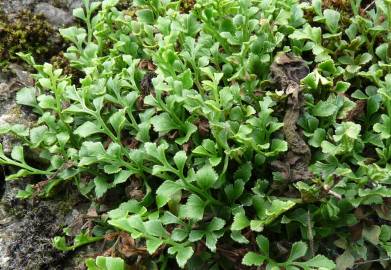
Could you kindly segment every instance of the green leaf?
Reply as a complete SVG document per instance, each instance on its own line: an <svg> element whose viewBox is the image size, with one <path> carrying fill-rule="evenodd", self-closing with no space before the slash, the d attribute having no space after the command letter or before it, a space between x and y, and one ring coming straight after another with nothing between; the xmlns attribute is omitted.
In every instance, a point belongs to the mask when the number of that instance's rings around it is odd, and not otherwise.
<svg viewBox="0 0 391 270"><path fill-rule="evenodd" d="M368 98L368 97L365 93L360 90L357 90L353 92L351 96L357 99L364 100Z"/></svg>
<svg viewBox="0 0 391 270"><path fill-rule="evenodd" d="M50 89L52 87L51 80L48 78L42 78L38 80L39 84L45 89Z"/></svg>
<svg viewBox="0 0 391 270"><path fill-rule="evenodd" d="M391 118L387 115L383 114L382 116L381 114L382 123L377 123L373 126L373 130L378 133L380 133L380 137L383 139L389 139L391 136Z"/></svg>
<svg viewBox="0 0 391 270"><path fill-rule="evenodd" d="M204 189L210 189L218 179L218 176L214 169L209 165L205 165L199 170L197 172L195 176L196 181L199 186Z"/></svg>
<svg viewBox="0 0 391 270"><path fill-rule="evenodd" d="M335 92L340 93L344 93L349 89L351 84L347 82L339 81L336 84L335 88Z"/></svg>
<svg viewBox="0 0 391 270"><path fill-rule="evenodd" d="M95 193L97 197L98 198L102 197L107 191L107 190L111 188L111 185L108 183L107 182L105 178L101 176L99 176L94 179L95 189Z"/></svg>
<svg viewBox="0 0 391 270"><path fill-rule="evenodd" d="M146 244L148 253L152 255L153 254L154 254L159 247L164 243L162 239L156 238L151 238L146 240Z"/></svg>
<svg viewBox="0 0 391 270"><path fill-rule="evenodd" d="M66 143L69 141L70 137L70 135L66 132L61 132L57 134L56 135L57 141L59 142L60 146L61 147L65 147Z"/></svg>
<svg viewBox="0 0 391 270"><path fill-rule="evenodd" d="M164 229L160 220L150 220L144 223L145 228L148 233L149 234L156 237L167 237L168 235L167 231Z"/></svg>
<svg viewBox="0 0 391 270"><path fill-rule="evenodd" d="M76 236L74 240L73 245L69 246L68 246L66 242L65 237L56 236L53 240L53 246L57 249L61 250L62 251L72 251L84 245L85 245L99 241L103 239L103 237L93 236L89 236L86 232L82 232Z"/></svg>
<svg viewBox="0 0 391 270"><path fill-rule="evenodd" d="M72 13L74 17L81 19L81 20L85 20L85 16L84 11L82 8L78 8L74 9Z"/></svg>
<svg viewBox="0 0 391 270"><path fill-rule="evenodd" d="M336 154L338 149L336 148L338 147L333 144L327 141L323 141L321 144L322 152L326 154L336 155L334 154Z"/></svg>
<svg viewBox="0 0 391 270"><path fill-rule="evenodd" d="M328 27L331 33L335 33L338 31L339 27L340 13L334 10L329 9L325 9L327 10L324 10L324 16L326 20L326 24Z"/></svg>
<svg viewBox="0 0 391 270"><path fill-rule="evenodd" d="M143 10L138 10L136 13L137 17L138 17L140 22L148 24L153 24L154 22L154 15L152 11L148 9L141 9Z"/></svg>
<svg viewBox="0 0 391 270"><path fill-rule="evenodd" d="M314 116L323 117L327 117L332 115L336 113L338 108L337 107L335 104L325 101L319 101L312 109L312 113Z"/></svg>
<svg viewBox="0 0 391 270"><path fill-rule="evenodd" d="M48 129L46 126L37 126L39 127L32 128L30 131L30 140L34 145L38 146L45 138L44 136Z"/></svg>
<svg viewBox="0 0 391 270"><path fill-rule="evenodd" d="M310 40L318 44L322 43L321 42L321 35L322 31L320 27L312 27L308 24L307 24L302 28L304 29L296 29L293 33L289 35L289 38L299 40Z"/></svg>
<svg viewBox="0 0 391 270"><path fill-rule="evenodd" d="M186 122L185 125L185 135L182 137L176 139L175 142L180 145L182 145L187 142L188 142L192 134L193 134L197 131L197 127L193 124L189 122Z"/></svg>
<svg viewBox="0 0 391 270"><path fill-rule="evenodd" d="M358 64L361 65L367 64L367 63L371 61L373 57L372 56L372 55L368 53L364 53L359 56Z"/></svg>
<svg viewBox="0 0 391 270"><path fill-rule="evenodd" d="M333 61L334 60L328 59L330 60L327 60L319 64L319 69L328 73L331 75L335 73L336 73L337 70Z"/></svg>
<svg viewBox="0 0 391 270"><path fill-rule="evenodd" d="M310 72L304 79L302 79L303 84L306 86L310 89L317 89L319 81L319 79L314 72Z"/></svg>
<svg viewBox="0 0 391 270"><path fill-rule="evenodd" d="M135 172L133 171L127 170L123 170L116 174L116 175L114 179L113 184L114 186L122 183L126 182L131 175L135 174Z"/></svg>
<svg viewBox="0 0 391 270"><path fill-rule="evenodd" d="M379 237L379 238L382 242L386 242L390 240L391 238L391 226L387 225L381 225L381 231Z"/></svg>
<svg viewBox="0 0 391 270"><path fill-rule="evenodd" d="M3 123L1 123L0 126L0 133L1 135L6 134L10 132L11 132L11 125L9 123L5 122Z"/></svg>
<svg viewBox="0 0 391 270"><path fill-rule="evenodd" d="M207 225L207 231L211 231L209 232L221 230L224 226L226 222L222 219L220 218L214 217L211 222Z"/></svg>
<svg viewBox="0 0 391 270"><path fill-rule="evenodd" d="M37 99L39 102L38 106L44 109L56 109L56 101L54 97L49 95L40 95Z"/></svg>
<svg viewBox="0 0 391 270"><path fill-rule="evenodd" d="M116 6L119 2L119 0L104 0L102 3L102 9L109 9ZM97 6L94 8L98 8L100 4L99 2L94 2L92 3L91 4L91 5L95 4Z"/></svg>
<svg viewBox="0 0 391 270"><path fill-rule="evenodd" d="M85 122L74 131L74 134L78 135L83 138L85 138L89 136L94 134L103 132L99 126L92 122L89 121Z"/></svg>
<svg viewBox="0 0 391 270"><path fill-rule="evenodd" d="M234 201L239 198L242 194L244 190L244 182L240 179L238 180L236 180L234 184L229 184L225 186L224 190L226 194L229 201Z"/></svg>
<svg viewBox="0 0 391 270"><path fill-rule="evenodd" d="M109 220L108 223L120 229L130 233L145 233L145 228L141 218L139 215L131 215L133 216Z"/></svg>
<svg viewBox="0 0 391 270"><path fill-rule="evenodd" d="M344 270L349 269L354 266L355 259L353 255L351 253L348 249L344 251L342 255L338 256L336 260L336 266L338 270Z"/></svg>
<svg viewBox="0 0 391 270"><path fill-rule="evenodd" d="M176 228L172 231L171 235L171 239L177 242L181 242L187 238L189 234L187 230L180 228Z"/></svg>
<svg viewBox="0 0 391 270"><path fill-rule="evenodd" d="M175 163L177 167L180 172L184 172L183 171L187 158L187 156L185 151L178 151L173 158Z"/></svg>
<svg viewBox="0 0 391 270"><path fill-rule="evenodd" d="M247 218L245 214L245 213L240 212L236 214L235 214L232 225L231 226L231 230L234 231L239 231L249 226L250 225L250 221Z"/></svg>
<svg viewBox="0 0 391 270"><path fill-rule="evenodd" d="M215 233L214 233L207 232L205 235L206 240L205 243L208 248L213 252L216 252L216 245L218 240L222 235L223 234L219 235Z"/></svg>
<svg viewBox="0 0 391 270"><path fill-rule="evenodd" d="M373 226L367 226L363 229L362 234L363 238L365 239L372 244L376 246L377 245L379 244L379 239L381 231L380 227L376 225L371 225Z"/></svg>
<svg viewBox="0 0 391 270"><path fill-rule="evenodd" d="M250 179L252 175L253 166L252 165L250 162L246 162L241 165L240 166L235 172L234 175L234 179L240 179L244 181L244 182L248 182Z"/></svg>
<svg viewBox="0 0 391 270"><path fill-rule="evenodd" d="M93 163L106 157L106 153L103 147L102 143L98 142L85 141L82 145L79 152L80 160L79 165L82 166L89 165Z"/></svg>
<svg viewBox="0 0 391 270"><path fill-rule="evenodd" d="M189 241L194 242L200 241L205 234L207 232L205 232L201 230L192 230L189 235Z"/></svg>
<svg viewBox="0 0 391 270"><path fill-rule="evenodd" d="M22 88L16 95L16 100L17 104L24 105L32 107L36 107L37 105L36 89L33 87L25 87L27 88Z"/></svg>
<svg viewBox="0 0 391 270"><path fill-rule="evenodd" d="M248 244L249 242L249 240L241 234L241 231L231 231L231 235L230 235L232 239L236 242L240 243L241 244Z"/></svg>
<svg viewBox="0 0 391 270"><path fill-rule="evenodd" d="M264 236L262 235L258 235L256 239L257 244L262 254L266 256L269 256L269 240Z"/></svg>
<svg viewBox="0 0 391 270"><path fill-rule="evenodd" d="M341 124L336 124L336 127L335 134L333 137L336 142L337 142L341 141L344 136L346 136L352 139L358 139L361 129L361 125L355 123L348 121L350 122L344 122Z"/></svg>
<svg viewBox="0 0 391 270"><path fill-rule="evenodd" d="M96 259L96 265L102 270L125 270L125 264L123 259L119 258L112 257L108 257L98 256Z"/></svg>
<svg viewBox="0 0 391 270"><path fill-rule="evenodd" d="M167 204L172 198L174 194L181 190L182 186L176 182L171 181L169 180L165 180L159 187L156 192L157 196L156 197L156 202L158 207L160 208Z"/></svg>
<svg viewBox="0 0 391 270"><path fill-rule="evenodd" d="M191 70L189 69L188 69L179 76L182 82L184 90L185 89L191 89L192 85L193 87L193 82Z"/></svg>
<svg viewBox="0 0 391 270"><path fill-rule="evenodd" d="M378 95L373 95L375 96L370 96L367 101L367 115L371 115L378 111L380 107L381 97Z"/></svg>
<svg viewBox="0 0 391 270"><path fill-rule="evenodd" d="M247 266L261 266L265 260L267 258L263 256L254 252L249 252L243 257L242 264L243 264Z"/></svg>
<svg viewBox="0 0 391 270"><path fill-rule="evenodd" d="M200 220L203 218L205 205L205 201L203 200L198 196L194 194L192 194L188 199L186 204L185 205L181 205L179 212L179 216L192 219L196 221Z"/></svg>
<svg viewBox="0 0 391 270"><path fill-rule="evenodd" d="M125 114L125 110L118 110L117 112L113 113L109 119L109 121L112 126L118 135L120 134L124 126L126 121Z"/></svg>
<svg viewBox="0 0 391 270"><path fill-rule="evenodd" d="M28 171L24 169L21 169L16 172L16 173L9 175L5 178L6 181L20 179L27 176L31 175L32 174Z"/></svg>
<svg viewBox="0 0 391 270"><path fill-rule="evenodd" d="M306 253L308 248L306 243L305 243L301 241L299 242L295 242L292 246L289 258L288 257L288 261L294 261L304 256L305 256Z"/></svg>
<svg viewBox="0 0 391 270"><path fill-rule="evenodd" d="M104 166L104 172L108 174L114 174L119 172L123 169L117 165L108 164Z"/></svg>
<svg viewBox="0 0 391 270"><path fill-rule="evenodd" d="M295 263L295 265L297 265L309 267L313 267L323 269L328 269L330 270L335 269L336 266L334 262L326 257L322 255L317 255L317 256L305 262Z"/></svg>
<svg viewBox="0 0 391 270"><path fill-rule="evenodd" d="M310 139L311 140L308 140L309 145L314 146L312 147L317 147L317 148L321 146L321 143L325 140L326 136L326 132L325 130L321 128L317 128L312 135Z"/></svg>
<svg viewBox="0 0 391 270"><path fill-rule="evenodd" d="M27 199L31 197L34 193L34 190L32 185L28 184L24 190L19 190L16 196L16 198L23 199Z"/></svg>
<svg viewBox="0 0 391 270"><path fill-rule="evenodd" d="M19 145L15 145L17 146L14 146L11 152L11 157L15 160L19 161L23 163L25 163L24 158L24 151L23 146Z"/></svg>
<svg viewBox="0 0 391 270"><path fill-rule="evenodd" d="M271 143L271 147L270 148L271 151L272 152L264 154L267 156L274 155L272 156L279 154L277 153L286 152L288 149L288 144L286 141L278 139L272 139Z"/></svg>
<svg viewBox="0 0 391 270"><path fill-rule="evenodd" d="M155 131L158 132L166 133L174 129L178 129L178 127L174 121L173 121L168 113L165 112L153 117L151 120L151 122L153 126Z"/></svg>
<svg viewBox="0 0 391 270"><path fill-rule="evenodd" d="M186 247L178 249L176 257L177 262L179 266L179 267L184 268L188 260L193 256L194 252L194 251L192 247Z"/></svg>

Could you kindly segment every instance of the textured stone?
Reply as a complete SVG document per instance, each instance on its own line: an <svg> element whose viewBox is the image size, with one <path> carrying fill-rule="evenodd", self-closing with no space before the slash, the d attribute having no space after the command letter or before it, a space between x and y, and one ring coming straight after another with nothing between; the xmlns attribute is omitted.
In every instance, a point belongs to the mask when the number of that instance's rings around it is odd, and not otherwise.
<svg viewBox="0 0 391 270"><path fill-rule="evenodd" d="M70 14L70 13L54 6L48 3L40 3L35 6L34 12L37 14L42 14L51 25L56 27L60 27L67 26L73 23L73 18Z"/></svg>

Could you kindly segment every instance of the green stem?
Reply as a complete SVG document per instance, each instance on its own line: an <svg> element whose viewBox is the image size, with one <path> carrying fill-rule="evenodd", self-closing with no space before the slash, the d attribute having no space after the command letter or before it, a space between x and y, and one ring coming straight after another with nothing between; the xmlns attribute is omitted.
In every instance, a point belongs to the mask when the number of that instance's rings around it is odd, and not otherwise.
<svg viewBox="0 0 391 270"><path fill-rule="evenodd" d="M34 168L26 164L19 162L13 160L9 158L4 155L3 154L0 158L0 164L5 165L9 165L18 167L24 169L28 171L32 174L41 175L46 175L50 174L50 172L37 169Z"/></svg>
<svg viewBox="0 0 391 270"><path fill-rule="evenodd" d="M100 112L96 112L95 115L95 116L99 123L102 127L105 133L109 136L111 140L119 144L121 144L120 139L116 136L113 133L107 126L105 122L104 122L99 113Z"/></svg>

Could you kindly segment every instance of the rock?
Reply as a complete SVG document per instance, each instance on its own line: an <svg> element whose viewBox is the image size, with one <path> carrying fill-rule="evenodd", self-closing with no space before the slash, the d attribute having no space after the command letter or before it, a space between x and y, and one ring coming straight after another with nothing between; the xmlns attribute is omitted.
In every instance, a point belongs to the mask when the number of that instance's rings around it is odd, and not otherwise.
<svg viewBox="0 0 391 270"><path fill-rule="evenodd" d="M80 0L68 0L67 3L68 1L68 6L69 10L73 10L74 9L82 6L82 1Z"/></svg>
<svg viewBox="0 0 391 270"><path fill-rule="evenodd" d="M78 194L74 192L65 198L60 195L57 198L46 201L31 200L27 201L17 199L16 195L20 189L27 184L27 179L20 182L6 182L4 195L0 202L0 270L35 270L39 269L62 270L66 270L77 269L77 266L84 261L84 256L95 252L88 247L76 253L69 252L65 253L54 248L52 244L53 236L62 235L62 226L67 226L75 223L82 216L87 212L86 204L77 204L79 199Z"/></svg>
<svg viewBox="0 0 391 270"><path fill-rule="evenodd" d="M23 67L17 64L13 63L14 64L10 64L9 67L12 73L16 75L16 78L18 82L24 86L34 86L34 80L31 74L27 71L23 69Z"/></svg>
<svg viewBox="0 0 391 270"><path fill-rule="evenodd" d="M24 9L28 9L33 10L39 5L44 4L48 4L65 12L71 17L72 11L74 9L82 6L82 0L43 0L45 1L39 0L12 0L2 1L0 0L0 10L7 14L10 13L15 13L19 12Z"/></svg>
<svg viewBox="0 0 391 270"><path fill-rule="evenodd" d="M73 18L70 13L63 10L59 8L55 7L48 3L40 3L35 6L34 12L37 14L40 14L44 16L49 23L58 28L61 27L67 26L73 23Z"/></svg>
<svg viewBox="0 0 391 270"><path fill-rule="evenodd" d="M3 243L0 246L6 246L6 253L1 253L6 255L2 269L23 269L27 270L44 269L61 269L62 262L66 255L56 250L51 244L51 240L60 229L61 220L55 213L51 205L40 204L40 205L22 210L20 214L23 218L15 218L8 223L4 228L0 230L0 238Z"/></svg>

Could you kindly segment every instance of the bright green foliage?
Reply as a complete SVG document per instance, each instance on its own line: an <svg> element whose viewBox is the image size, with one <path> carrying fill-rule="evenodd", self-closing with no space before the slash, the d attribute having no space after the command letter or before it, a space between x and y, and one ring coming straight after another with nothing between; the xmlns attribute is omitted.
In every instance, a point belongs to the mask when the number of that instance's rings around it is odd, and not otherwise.
<svg viewBox="0 0 391 270"><path fill-rule="evenodd" d="M62 251L70 251L74 250L79 247L85 245L104 239L101 237L97 237L99 236L92 237L87 234L83 232L81 233L75 237L74 242L72 246L67 246L65 237L60 237L58 236L53 239L53 245L58 249Z"/></svg>
<svg viewBox="0 0 391 270"><path fill-rule="evenodd" d="M390 52L391 3L379 0L361 16L358 11L359 1L352 1L352 14L349 18L330 6L322 8L322 1L270 0L198 0L188 13L182 13L181 1L133 1L127 11L118 11L115 0L90 3L84 0L85 7L74 10L74 16L80 19L84 27L75 26L61 30L62 36L72 44L65 54L71 65L84 73L77 84L49 64L37 65L27 53L20 56L37 70L35 87L21 89L17 96L18 103L28 106L40 117L32 129L19 125L3 125L0 133L11 133L21 140L9 156L0 151L0 163L20 168L8 181L37 174L47 180L45 189L36 190L29 186L18 194L22 198L37 194L50 196L57 185L73 184L81 194L97 204L105 199L114 200L119 206L102 215L98 225L100 232L78 235L70 246L63 237L55 238L55 245L61 250L72 250L81 245L98 240L106 231L115 230L127 233L153 257L145 256L141 261L153 269L175 269L174 263L186 269L231 269L240 264L268 269L345 269L377 259L385 269L391 252L390 230L385 221L390 221L391 147L391 99ZM282 131L286 100L284 94L270 79L270 67L278 51L293 52L308 61L311 72L302 82L306 105L297 123L312 151L311 170L314 176L311 181L290 183L271 171L271 162L282 158L288 149ZM89 269L123 270L123 260L101 257L87 262ZM28 148L38 151L41 159L47 161L46 167L34 168L24 154ZM125 201L125 187L140 182L143 196ZM149 83L145 62L157 67ZM112 189L124 196L110 197Z"/></svg>
<svg viewBox="0 0 391 270"><path fill-rule="evenodd" d="M125 270L125 264L123 260L119 258L116 258L99 256L95 259L97 260L89 259L86 261L87 269L90 270Z"/></svg>
<svg viewBox="0 0 391 270"><path fill-rule="evenodd" d="M301 262L297 260L303 257L307 254L308 249L307 245L303 242L295 242L292 246L289 256L286 262L276 262L270 258L270 249L269 251L270 244L268 239L262 235L260 235L256 238L256 242L260 252L260 254L253 252L248 252L244 257L242 263L248 266L259 266L263 264L267 264L267 269L281 269L281 268L294 270L297 269L309 270L310 269L333 269L336 267L335 263L328 259L322 255L318 255L310 259Z"/></svg>

